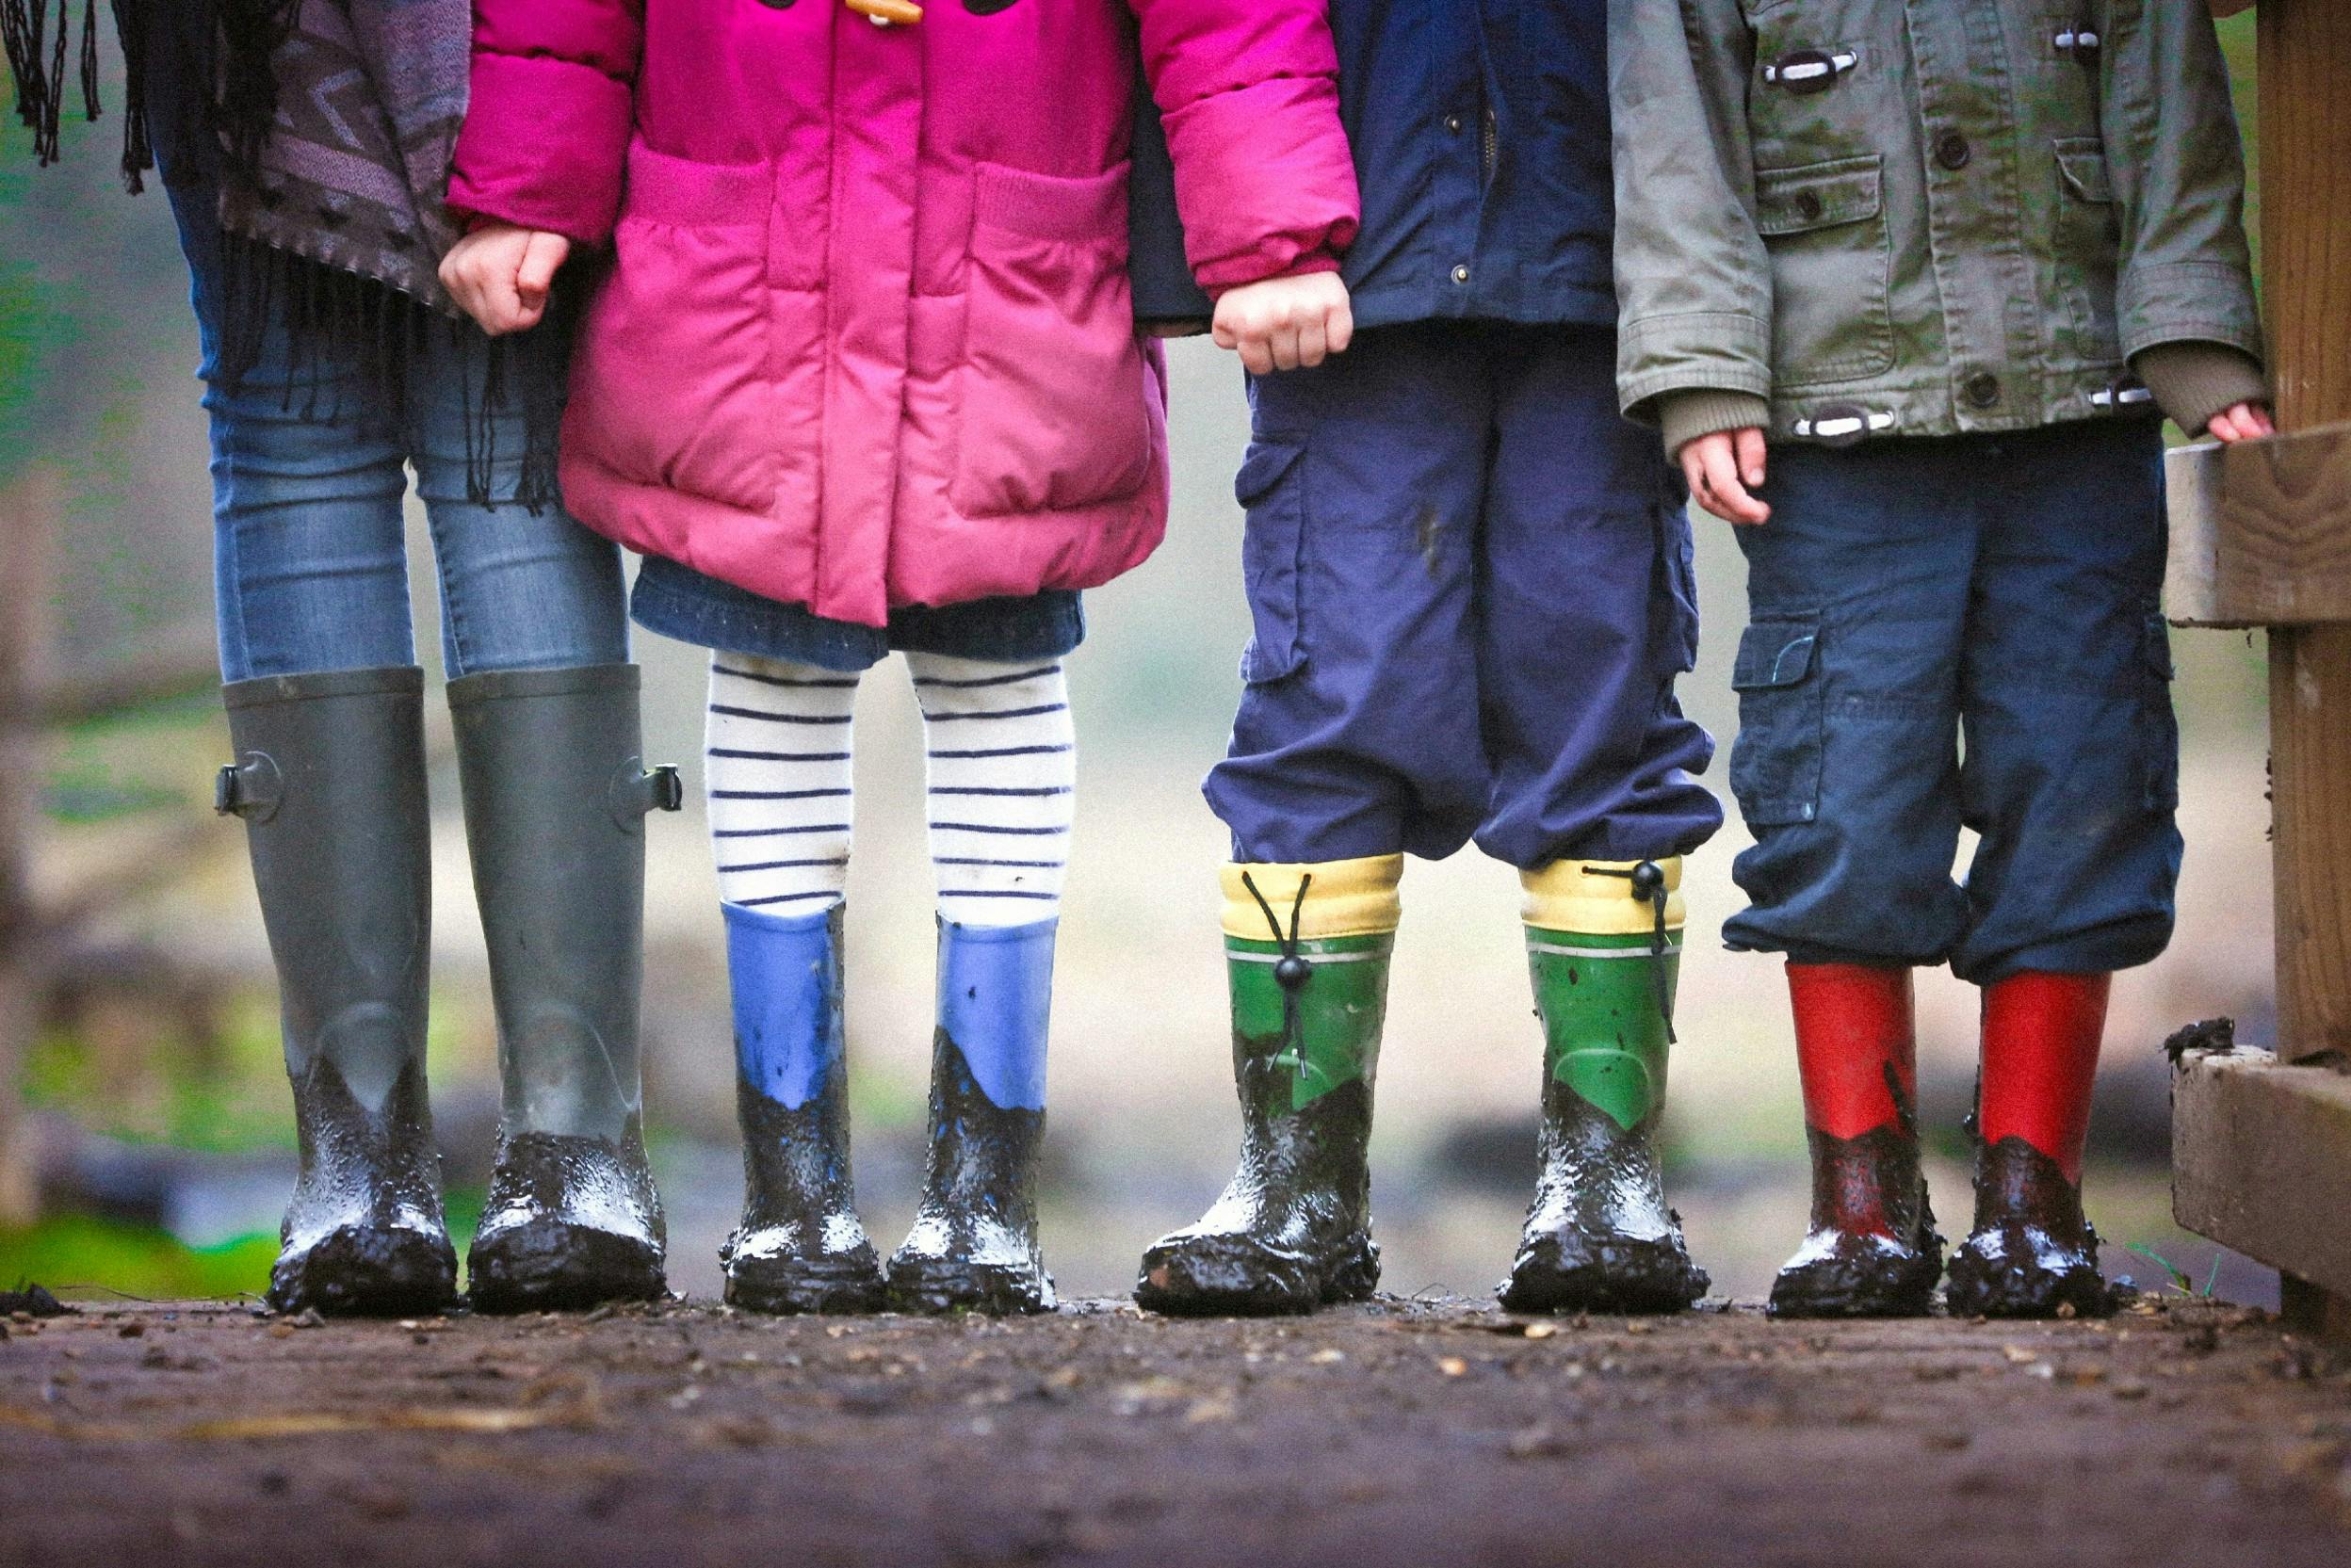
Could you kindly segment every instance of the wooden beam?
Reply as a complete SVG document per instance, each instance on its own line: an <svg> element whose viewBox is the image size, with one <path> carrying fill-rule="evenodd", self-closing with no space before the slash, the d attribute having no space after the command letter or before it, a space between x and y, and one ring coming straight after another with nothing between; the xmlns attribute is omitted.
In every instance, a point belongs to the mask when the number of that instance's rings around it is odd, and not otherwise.
<svg viewBox="0 0 2351 1568"><path fill-rule="evenodd" d="M2261 133L2263 186L2276 198L2262 203L2265 282L2279 424L2288 433L2351 420L2351 354L2343 338L2351 321L2351 8L2330 0L2267 0L2259 8ZM2271 633L2273 760L2280 1056L2288 1059L2351 1048L2351 623L2279 629Z"/></svg>
<svg viewBox="0 0 2351 1568"><path fill-rule="evenodd" d="M2176 624L2222 627L2271 627L2351 622L2351 424L2341 424L2234 445L2201 444L2174 449L2166 458L2172 557L2166 582L2166 613Z"/></svg>
<svg viewBox="0 0 2351 1568"><path fill-rule="evenodd" d="M2242 1049L2229 1053L2190 1052L2174 1080L2174 1213L2181 1224L2281 1270L2315 1294L2320 1311L2351 1295L2351 1074L2329 1066L2281 1063L2269 1052Z"/></svg>
<svg viewBox="0 0 2351 1568"><path fill-rule="evenodd" d="M2351 8L2334 0L2263 0L2258 12L2262 166L2264 285L2279 428L2289 432L2351 420L2351 358L2343 339L2351 315ZM2351 1049L2351 624L2278 628L2270 634L2279 1056L2289 1061ZM2295 1322L2313 1331L2351 1322L2351 1287L2315 1285L2288 1267L2282 1298ZM2285 1185L2263 1195L2282 1211L2310 1212L2299 1190ZM2351 1220L2351 1206L2312 1220L2341 1232Z"/></svg>

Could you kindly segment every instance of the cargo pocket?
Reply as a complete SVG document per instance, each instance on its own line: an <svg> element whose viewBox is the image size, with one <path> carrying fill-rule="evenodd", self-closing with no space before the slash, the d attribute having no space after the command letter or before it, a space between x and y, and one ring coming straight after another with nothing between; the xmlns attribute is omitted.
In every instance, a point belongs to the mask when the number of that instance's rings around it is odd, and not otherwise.
<svg viewBox="0 0 2351 1568"><path fill-rule="evenodd" d="M2160 611L2148 611L2145 621L2142 659L2142 694L2139 728L2145 772L2145 803L2151 812L2169 813L2179 805L2180 736L2171 692L2175 671L2170 647L2168 627Z"/></svg>
<svg viewBox="0 0 2351 1568"><path fill-rule="evenodd" d="M1301 630L1304 569L1303 445L1254 443L1238 476L1235 495L1247 513L1242 551L1243 573L1253 622L1253 637L1242 656L1240 675L1245 684L1257 685L1277 681L1296 671L1305 659Z"/></svg>
<svg viewBox="0 0 2351 1568"><path fill-rule="evenodd" d="M1824 692L1817 671L1818 615L1759 619L1744 630L1735 662L1732 684L1738 694L1741 729L1732 751L1730 785L1750 829L1813 821L1817 815L1824 756Z"/></svg>
<svg viewBox="0 0 2351 1568"><path fill-rule="evenodd" d="M1894 363L1890 295L1890 245L1882 205L1882 156L1874 154L1757 173L1758 228L1769 253L1773 286L1773 360L1776 381L1792 387L1859 380L1884 372Z"/></svg>
<svg viewBox="0 0 2351 1568"><path fill-rule="evenodd" d="M1149 478L1151 444L1144 354L1135 332L1127 261L1127 166L1123 163L1099 176L1065 179L984 164L978 167L966 282L966 321L959 393L961 433L951 500L966 517L1047 511L1114 502L1138 494Z"/></svg>
<svg viewBox="0 0 2351 1568"><path fill-rule="evenodd" d="M626 196L613 239L614 261L580 331L565 434L565 444L630 482L671 489L762 514L771 508L787 463L815 464L814 442L788 452L794 439L777 416L778 390L772 368L769 254L774 181L767 166L707 164L657 153L639 143L628 152Z"/></svg>
<svg viewBox="0 0 2351 1568"><path fill-rule="evenodd" d="M2119 217L2103 144L2098 137L2059 139L2054 149L2058 186L2053 251L2059 287L2067 301L2080 361L2090 365L2119 365L2122 360L2116 308L2117 268L2121 241Z"/></svg>

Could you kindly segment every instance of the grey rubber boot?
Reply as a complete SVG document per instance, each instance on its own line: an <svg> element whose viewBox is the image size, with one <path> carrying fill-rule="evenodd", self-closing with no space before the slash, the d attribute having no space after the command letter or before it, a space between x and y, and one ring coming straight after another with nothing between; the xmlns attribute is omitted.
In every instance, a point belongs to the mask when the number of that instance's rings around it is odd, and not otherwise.
<svg viewBox="0 0 2351 1568"><path fill-rule="evenodd" d="M664 1295L664 1223L641 1141L639 1045L645 814L679 806L675 770L644 768L640 752L639 670L630 664L474 674L450 683L471 858L490 960L503 1085L498 1147L484 1214L468 1256L468 1300L481 1311L562 1310Z"/></svg>
<svg viewBox="0 0 2351 1568"><path fill-rule="evenodd" d="M439 1157L432 1140L425 1072L430 915L430 846L421 720L422 671L401 667L248 680L223 687L236 760L219 774L217 808L245 820L257 892L280 983L284 1048L297 1115L300 1163L267 1300L277 1311L402 1316L438 1312L455 1303L456 1265L444 1220Z"/></svg>

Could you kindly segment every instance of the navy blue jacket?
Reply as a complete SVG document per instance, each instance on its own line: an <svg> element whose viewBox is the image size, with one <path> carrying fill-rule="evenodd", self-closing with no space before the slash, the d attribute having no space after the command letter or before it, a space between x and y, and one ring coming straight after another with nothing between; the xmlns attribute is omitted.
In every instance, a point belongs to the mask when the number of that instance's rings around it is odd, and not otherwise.
<svg viewBox="0 0 2351 1568"><path fill-rule="evenodd" d="M1448 318L1613 325L1613 207L1606 51L1606 0L1330 0L1338 57L1341 115L1354 150L1363 205L1362 229L1343 261L1358 326ZM1139 318L1204 317L1208 307L1181 265L1181 232L1156 125L1139 127L1132 224Z"/></svg>

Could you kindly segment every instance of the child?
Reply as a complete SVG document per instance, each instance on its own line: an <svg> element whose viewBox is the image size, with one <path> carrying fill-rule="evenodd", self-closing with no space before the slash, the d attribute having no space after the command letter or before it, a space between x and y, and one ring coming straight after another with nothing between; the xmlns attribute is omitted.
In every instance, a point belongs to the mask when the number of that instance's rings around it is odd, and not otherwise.
<svg viewBox="0 0 2351 1568"><path fill-rule="evenodd" d="M2172 929L2178 747L2159 595L2165 556L2158 410L2224 441L2268 433L2228 78L2202 0L2006 0L1961 8L1808 0L1613 0L1624 407L1658 423L1705 507L1733 523L1750 566L1751 620L1735 662L1743 721L1730 782L1757 842L1735 869L1753 905L1725 927L1730 946L1786 954L1814 1169L1812 1231L1771 1293L1780 1316L1920 1314L1941 1270L1913 1116L1912 968L1943 963L1983 990L1974 1229L1949 1269L1953 1314L2040 1317L2109 1307L2078 1187L2111 973L2160 954ZM1950 875L1962 826L1983 835L1964 884Z"/></svg>
<svg viewBox="0 0 2351 1568"><path fill-rule="evenodd" d="M1056 917L1070 828L1075 748L1061 662L1083 635L1078 594L1141 563L1162 535L1168 494L1161 360L1137 339L1127 275L1127 174L1136 26L1184 190L1193 271L1245 351L1294 362L1345 343L1346 296L1334 272L1356 208L1318 0L579 0L566 7L480 0L473 98L450 200L478 225L445 268L454 294L493 331L527 324L572 245L611 245L614 259L586 318L561 461L565 497L585 522L650 555L633 606L640 624L713 647L708 785L729 947L749 1192L743 1223L725 1249L727 1300L758 1310L1043 1310L1054 1301L1037 1249L1034 1194ZM925 715L939 920L939 1006L928 1180L914 1232L884 1274L852 1208L842 1054L840 933L851 823L851 704L863 670L904 650Z"/></svg>
<svg viewBox="0 0 2351 1568"><path fill-rule="evenodd" d="M1138 1301L1167 1313L1298 1312L1370 1294L1377 1280L1365 1158L1403 853L1442 859L1470 841L1521 871L1528 955L1546 1042L1540 1185L1502 1300L1515 1310L1678 1311L1706 1290L1662 1193L1657 1144L1682 920L1678 860L1718 829L1721 809L1696 780L1712 749L1673 697L1696 647L1684 495L1643 432L1616 413L1603 0L1334 0L1340 100L1364 191L1365 225L1346 262L1359 332L1347 353L1316 369L1252 363L1253 445L1237 487L1248 512L1243 564L1256 627L1230 751L1206 789L1234 845L1223 877L1234 1057L1245 1123L1241 1170L1206 1218L1153 1245L1142 1262Z"/></svg>

